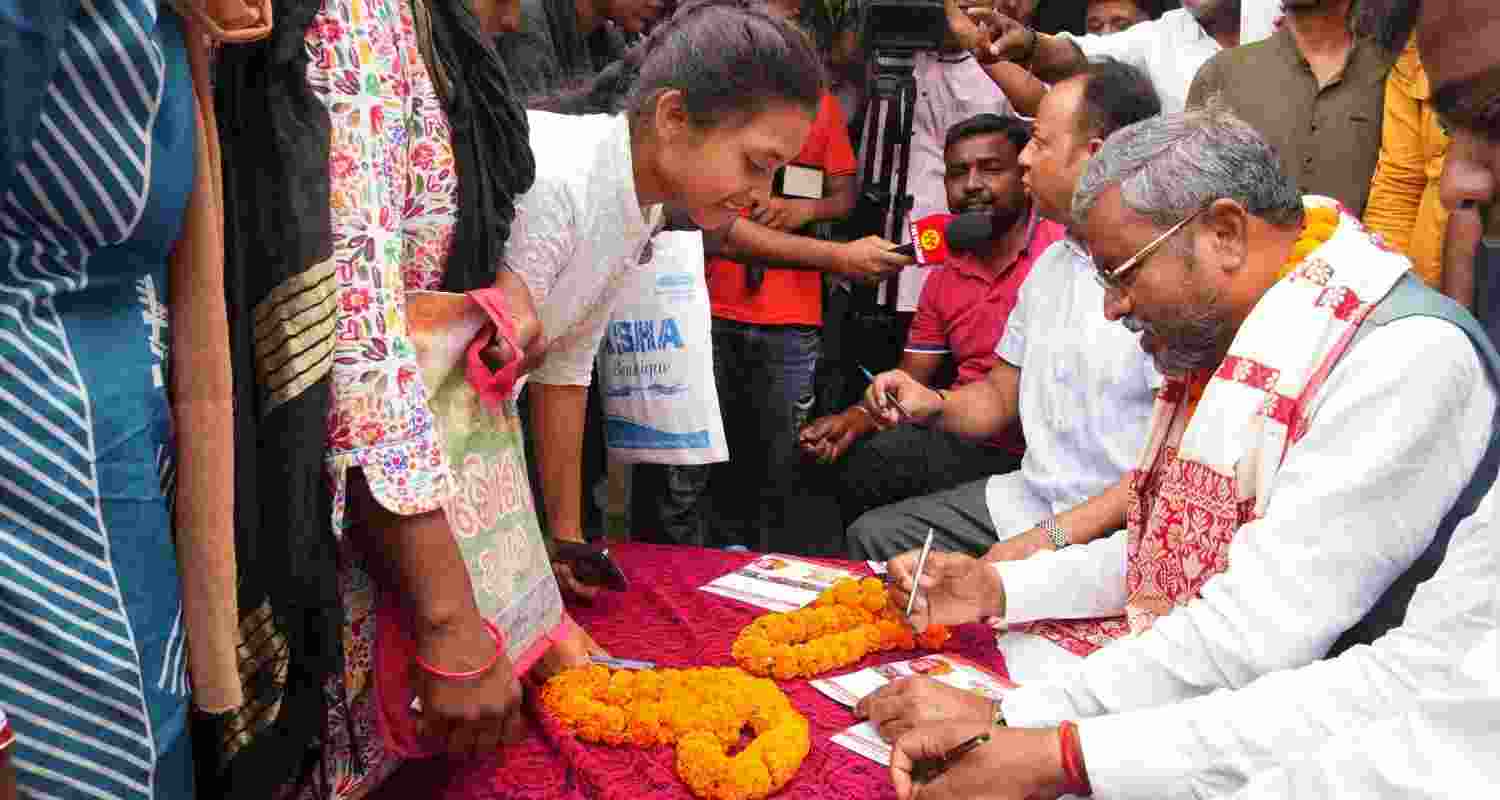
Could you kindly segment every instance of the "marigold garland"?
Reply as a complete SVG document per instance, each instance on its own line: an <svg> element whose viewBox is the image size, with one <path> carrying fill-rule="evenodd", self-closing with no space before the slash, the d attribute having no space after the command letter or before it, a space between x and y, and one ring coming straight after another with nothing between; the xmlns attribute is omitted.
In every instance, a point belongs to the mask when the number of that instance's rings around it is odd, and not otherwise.
<svg viewBox="0 0 1500 800"><path fill-rule="evenodd" d="M810 749L809 724L772 680L753 677L736 668L701 668L681 670L614 671L595 665L561 672L545 683L541 702L565 728L584 740L615 745L654 746L675 743L677 772L696 796L708 800L760 800L781 789L794 776ZM747 723L756 736L740 753L729 756Z"/></svg>
<svg viewBox="0 0 1500 800"><path fill-rule="evenodd" d="M882 581L875 578L840 581L825 591L808 607L787 613L772 613L757 618L740 633L730 651L738 664L748 673L785 679L814 676L857 662L869 653L895 649L939 649L951 635L945 626L932 625L919 636L914 634L901 612L894 606Z"/></svg>

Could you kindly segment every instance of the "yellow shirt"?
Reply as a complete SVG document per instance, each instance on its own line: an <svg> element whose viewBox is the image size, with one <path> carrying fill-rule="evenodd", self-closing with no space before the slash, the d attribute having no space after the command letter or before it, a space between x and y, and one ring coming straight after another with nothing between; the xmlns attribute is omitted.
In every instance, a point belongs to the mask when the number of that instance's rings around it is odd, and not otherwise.
<svg viewBox="0 0 1500 800"><path fill-rule="evenodd" d="M1442 273L1442 246L1448 216L1439 199L1439 185L1449 138L1442 132L1430 100L1430 86L1413 39L1395 64L1386 82L1381 150L1363 220L1371 230L1382 235L1388 244L1411 257L1414 272L1431 287L1440 288Z"/></svg>

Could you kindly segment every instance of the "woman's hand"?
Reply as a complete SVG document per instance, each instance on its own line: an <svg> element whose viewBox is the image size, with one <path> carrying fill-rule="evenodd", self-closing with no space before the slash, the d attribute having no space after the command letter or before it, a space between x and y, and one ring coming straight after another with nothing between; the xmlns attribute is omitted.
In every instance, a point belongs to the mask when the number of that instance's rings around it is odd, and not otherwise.
<svg viewBox="0 0 1500 800"><path fill-rule="evenodd" d="M557 582L563 590L587 601L591 601L599 594L603 587L584 583L577 578L568 562L554 561L552 565Z"/></svg>
<svg viewBox="0 0 1500 800"><path fill-rule="evenodd" d="M532 668L527 676L539 684L544 683L559 672L569 669L587 666L592 663L591 657L595 655L608 656L607 652L593 640L591 636L581 627L574 626L570 635L554 643Z"/></svg>
<svg viewBox="0 0 1500 800"><path fill-rule="evenodd" d="M478 756L494 752L501 744L517 742L525 732L525 722L520 709L523 693L521 685L514 675L512 662L501 648L498 660L481 676L469 679L442 678L417 665L414 686L421 703L418 732L423 737L442 742L448 754L463 757ZM461 623L419 630L416 643L418 655L424 662L442 670L461 673L480 668L495 659L497 644L476 612Z"/></svg>

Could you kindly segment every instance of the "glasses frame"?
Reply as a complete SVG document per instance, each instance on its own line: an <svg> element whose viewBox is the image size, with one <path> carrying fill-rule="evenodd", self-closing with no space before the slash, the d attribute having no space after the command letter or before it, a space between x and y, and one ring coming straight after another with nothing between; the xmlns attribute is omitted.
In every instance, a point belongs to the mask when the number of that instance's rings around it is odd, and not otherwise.
<svg viewBox="0 0 1500 800"><path fill-rule="evenodd" d="M1125 289L1126 285L1122 280L1122 276L1142 264L1169 239L1183 229L1206 210L1206 206L1195 211L1179 222L1173 225L1142 248L1134 255L1116 267L1110 270L1096 269L1094 278L1105 291Z"/></svg>

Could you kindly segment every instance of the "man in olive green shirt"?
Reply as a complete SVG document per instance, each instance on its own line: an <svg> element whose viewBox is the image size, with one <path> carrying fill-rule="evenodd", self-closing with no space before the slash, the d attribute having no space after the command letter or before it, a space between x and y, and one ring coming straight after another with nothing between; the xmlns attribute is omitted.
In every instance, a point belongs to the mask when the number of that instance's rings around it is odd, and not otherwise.
<svg viewBox="0 0 1500 800"><path fill-rule="evenodd" d="M1190 88L1187 107L1197 107L1219 94L1235 114L1251 124L1278 152L1284 170L1294 178L1302 192L1339 199L1355 217L1362 216L1379 155L1385 83L1393 57L1370 42L1354 36L1348 23L1351 0L1285 0L1286 19L1283 27L1267 40L1222 51L1203 65Z"/></svg>

